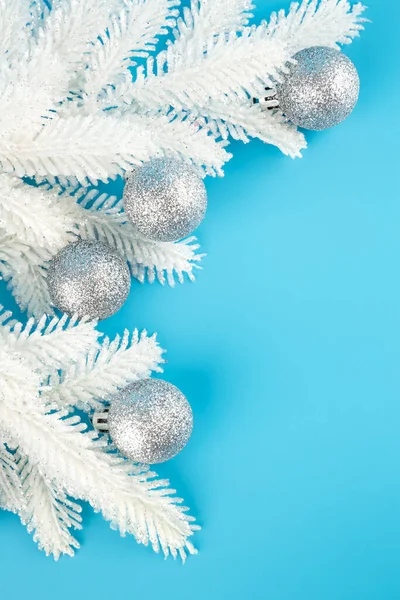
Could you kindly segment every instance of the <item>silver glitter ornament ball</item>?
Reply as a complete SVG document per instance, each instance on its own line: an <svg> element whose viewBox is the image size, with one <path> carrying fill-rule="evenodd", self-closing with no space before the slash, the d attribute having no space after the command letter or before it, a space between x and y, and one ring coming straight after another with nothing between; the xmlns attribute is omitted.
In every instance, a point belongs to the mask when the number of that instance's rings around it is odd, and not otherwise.
<svg viewBox="0 0 400 600"><path fill-rule="evenodd" d="M149 464L160 463L170 459L180 452L189 440L193 426L193 417L191 408L185 396L173 385L162 380L152 379L144 379L130 385L113 398L110 405L107 418L107 424L112 441L123 455L135 462L139 462Z"/></svg>
<svg viewBox="0 0 400 600"><path fill-rule="evenodd" d="M176 241L190 235L200 224L204 218L207 206L207 195L203 181L195 169L191 166L170 158L159 158L151 160L133 172L127 179L124 192L124 206L127 216L138 233L151 240L166 242Z"/></svg>
<svg viewBox="0 0 400 600"><path fill-rule="evenodd" d="M289 72L282 83L277 85L277 97L280 108L287 118L296 125L311 130L323 130L334 126L345 120L352 111L358 99L360 83L357 71L351 60L337 50L328 47L316 46L299 51L293 58L298 62L289 66Z"/></svg>
<svg viewBox="0 0 400 600"><path fill-rule="evenodd" d="M51 260L48 271L47 279L50 296L53 303L59 310L70 315L77 313L80 318L86 316L90 318L104 319L112 315L120 309L129 294L131 279L127 264L115 250L104 242L83 240L71 244L65 247Z"/></svg>

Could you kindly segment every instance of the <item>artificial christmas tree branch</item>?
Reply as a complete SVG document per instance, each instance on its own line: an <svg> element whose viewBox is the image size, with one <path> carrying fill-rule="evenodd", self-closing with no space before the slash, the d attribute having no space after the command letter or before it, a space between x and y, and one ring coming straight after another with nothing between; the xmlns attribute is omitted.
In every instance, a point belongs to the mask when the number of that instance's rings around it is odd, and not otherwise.
<svg viewBox="0 0 400 600"><path fill-rule="evenodd" d="M181 281L186 273L191 279L199 256L193 243L164 244L141 239L123 219L123 215L104 209L97 219L73 206L85 194L63 195L58 203L52 190L37 191L17 180L26 176L88 185L120 175L150 158L167 154L193 163L207 174L221 174L224 162L231 157L224 147L229 138L246 141L255 137L278 146L285 154L298 157L305 146L304 136L277 111L267 111L251 100L265 96L265 86L274 88L294 53L313 44L332 46L350 42L363 27L363 6L342 0L306 1L271 16L269 23L249 27L252 5L248 0L194 1L179 13L179 2L174 0L57 0L51 4L21 0L3 0L0 9L0 26L4 68L2 72L0 167L3 171L0 196L0 224L8 236L5 249L0 254L0 271L10 284L21 307L37 316L52 310L45 283L47 262L76 235L107 239L129 260L132 274L140 280ZM171 34L167 48L155 55L158 37Z"/></svg>
<svg viewBox="0 0 400 600"><path fill-rule="evenodd" d="M134 177L142 165L159 158L189 165L202 186L198 175L223 175L223 166L231 157L228 141L256 138L278 147L286 155L297 158L306 146L305 137L278 99L280 88L300 61L294 56L317 46L338 65L338 59L329 55L331 49L352 41L363 27L363 6L343 0L306 0L292 4L288 12L273 13L268 22L252 25L252 0L194 0L183 8L177 0L0 0L0 272L20 307L41 320L30 319L25 327L6 312L0 314L0 507L17 512L42 549L56 558L63 554L72 555L79 544L70 531L81 527L79 500L88 501L121 531L173 557L196 551L188 539L197 528L167 484L145 468L121 457L104 437L89 429L76 411L103 410L117 393L161 370L162 352L154 337L136 331L102 341L93 321L41 316L54 313L49 286L48 269L55 256L78 240L90 246L96 242L125 259L134 278L171 284L192 278L202 256L194 236L177 242L148 240L129 220L122 201L98 185L118 177ZM348 66L348 95L342 97L344 113L334 105L332 122L347 115L358 92L358 74ZM169 389L176 411L180 392ZM190 408L185 433L190 429Z"/></svg>
<svg viewBox="0 0 400 600"><path fill-rule="evenodd" d="M148 377L152 371L159 371L162 353L154 337L136 332L131 336L127 333L111 342L107 338L99 345L95 322L90 323L44 318L37 323L30 319L26 327L9 320L11 315L6 312L0 317L0 376L2 384L0 392L0 499L4 507L18 512L29 530L36 530L35 538L43 549L57 558L62 553L71 554L76 543L68 531L80 522L69 496L88 501L119 529L122 534L130 533L141 543L151 543L155 550L185 558L187 552L195 552L188 538L196 528L165 480L157 480L145 467L136 466L113 453L106 439L100 438L83 423L73 408L96 409L118 389L139 378ZM18 449L18 455L9 451L5 445Z"/></svg>

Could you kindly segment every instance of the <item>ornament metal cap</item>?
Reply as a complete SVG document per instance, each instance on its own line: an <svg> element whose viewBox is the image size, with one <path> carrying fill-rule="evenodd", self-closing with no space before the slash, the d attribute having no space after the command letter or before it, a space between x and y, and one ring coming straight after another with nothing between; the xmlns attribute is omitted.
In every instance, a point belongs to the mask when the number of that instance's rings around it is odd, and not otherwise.
<svg viewBox="0 0 400 600"><path fill-rule="evenodd" d="M92 419L92 423L94 428L100 432L105 433L109 431L108 418L109 410L108 408L101 411L97 411L93 414Z"/></svg>

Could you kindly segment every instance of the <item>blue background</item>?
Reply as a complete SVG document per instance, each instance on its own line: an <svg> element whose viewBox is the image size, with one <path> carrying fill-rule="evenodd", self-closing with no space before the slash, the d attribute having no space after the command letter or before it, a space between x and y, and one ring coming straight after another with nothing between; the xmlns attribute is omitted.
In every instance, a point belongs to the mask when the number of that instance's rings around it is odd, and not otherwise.
<svg viewBox="0 0 400 600"><path fill-rule="evenodd" d="M195 431L186 451L160 469L185 498L204 529L194 539L201 553L182 566L179 562L165 561L131 539L122 539L97 515L85 507L85 527L79 536L82 546L75 559L64 558L57 564L39 552L14 515L0 514L1 597L8 598L137 598L175 600L265 599L278 600L392 600L400 598L399 358L400 332L398 139L399 135L399 6L396 0L370 0L368 16L373 22L356 42L344 50L359 68L362 84L360 101L353 115L341 126L322 133L308 134L309 147L302 160L293 161L259 142L232 145L236 157L227 165L225 179L207 181L210 211L198 234L207 257L196 281L173 289L135 283L128 302L116 316L101 325L109 334L136 326L159 332L159 340L169 353L164 376L180 387L189 398L195 414ZM271 9L288 6L288 1L259 1L257 17L267 17ZM14 303L1 286L2 301L13 308Z"/></svg>

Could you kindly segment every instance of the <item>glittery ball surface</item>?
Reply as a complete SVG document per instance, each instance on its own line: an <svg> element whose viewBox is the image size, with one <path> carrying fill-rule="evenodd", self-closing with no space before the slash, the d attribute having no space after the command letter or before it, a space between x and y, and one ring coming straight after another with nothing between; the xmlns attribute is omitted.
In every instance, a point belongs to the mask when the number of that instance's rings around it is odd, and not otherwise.
<svg viewBox="0 0 400 600"><path fill-rule="evenodd" d="M71 244L62 249L50 262L47 278L48 288L52 302L59 310L70 315L77 313L80 318L86 316L90 318L104 319L115 313L123 304L129 294L131 279L127 264L113 248L103 242L82 240Z"/></svg>
<svg viewBox="0 0 400 600"><path fill-rule="evenodd" d="M311 130L323 130L339 124L351 113L358 99L360 83L357 71L351 60L337 50L328 47L316 46L299 51L293 58L298 62L289 66L289 73L285 76L285 80L277 86L277 97L280 108L287 118L296 125Z"/></svg>
<svg viewBox="0 0 400 600"><path fill-rule="evenodd" d="M205 187L201 178L193 167L180 161L169 158L160 158L151 160L133 172L127 179L124 192L124 206L127 216L139 234L151 240L167 242L176 241L189 235L197 228L204 218L207 206L207 196Z"/></svg>
<svg viewBox="0 0 400 600"><path fill-rule="evenodd" d="M148 464L160 463L170 459L180 452L189 440L193 426L193 417L191 408L185 396L173 385L162 380L152 379L144 379L130 385L120 392L112 399L108 415L108 424L110 436L113 442L122 454L133 461Z"/></svg>

